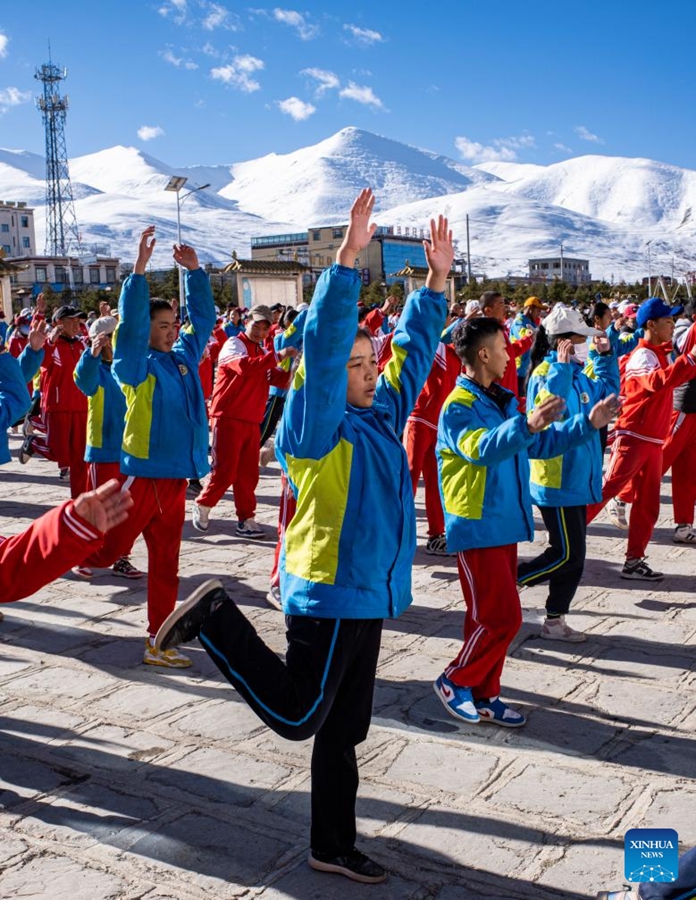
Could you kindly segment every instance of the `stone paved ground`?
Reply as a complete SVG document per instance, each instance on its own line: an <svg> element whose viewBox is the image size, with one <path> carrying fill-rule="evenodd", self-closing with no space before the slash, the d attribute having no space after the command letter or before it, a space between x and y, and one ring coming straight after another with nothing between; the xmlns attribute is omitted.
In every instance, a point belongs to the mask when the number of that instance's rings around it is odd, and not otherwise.
<svg viewBox="0 0 696 900"><path fill-rule="evenodd" d="M581 645L550 645L536 638L545 596L542 587L522 593L525 621L504 672L504 695L530 714L526 729L506 732L491 726L463 727L447 716L432 692L432 681L458 649L463 613L454 560L417 554L414 569L415 604L399 621L387 622L378 674L373 728L362 750L359 824L363 845L394 874L382 887L357 886L340 877L313 874L306 865L309 806L308 744L288 744L269 733L221 679L201 648L193 648L194 667L183 673L141 666L146 586L105 575L88 584L66 576L25 602L6 607L0 629L0 898L66 900L241 898L270 900L342 898L470 900L474 898L581 898L622 883L623 833L632 826L677 828L684 848L696 844L696 656L696 549L672 545L668 483L649 561L670 574L659 586L619 580L623 538L601 517L591 530L588 565L572 621L590 635ZM182 595L209 576L220 577L274 648L283 647L283 618L263 603L274 543L251 544L231 536L232 505L226 499L208 536L199 536L186 524L181 561ZM33 460L24 469L14 462L0 472L0 534L11 534L67 495L51 464ZM278 485L277 470L267 469L260 480L260 519L272 534ZM145 566L144 544L137 542L134 560ZM419 501L419 532L424 533L423 508Z"/></svg>

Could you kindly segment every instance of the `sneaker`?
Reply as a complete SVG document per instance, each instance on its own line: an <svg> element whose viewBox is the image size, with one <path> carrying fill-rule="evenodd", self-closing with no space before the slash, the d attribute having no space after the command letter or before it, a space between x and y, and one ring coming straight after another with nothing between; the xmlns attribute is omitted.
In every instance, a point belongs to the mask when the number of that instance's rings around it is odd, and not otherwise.
<svg viewBox="0 0 696 900"><path fill-rule="evenodd" d="M429 555L444 556L450 555L448 553L445 534L441 534L429 538L425 548L425 553Z"/></svg>
<svg viewBox="0 0 696 900"><path fill-rule="evenodd" d="M361 852L354 848L350 853L341 856L331 857L318 853L312 850L309 855L309 865L313 870L344 875L352 880L363 883L380 883L386 880L387 874L384 868Z"/></svg>
<svg viewBox="0 0 696 900"><path fill-rule="evenodd" d="M263 537L265 533L263 529L257 524L254 518L247 519L238 521L236 529L236 535L256 539Z"/></svg>
<svg viewBox="0 0 696 900"><path fill-rule="evenodd" d="M626 503L613 497L607 504L606 509L609 520L613 525L621 530L627 530L629 526L626 516Z"/></svg>
<svg viewBox="0 0 696 900"><path fill-rule="evenodd" d="M62 481L68 480L70 471L69 467L64 467L59 469L59 479Z"/></svg>
<svg viewBox="0 0 696 900"><path fill-rule="evenodd" d="M443 674L434 682L434 691L450 714L454 717L469 723L477 723L480 718L475 706L470 688L457 685Z"/></svg>
<svg viewBox="0 0 696 900"><path fill-rule="evenodd" d="M148 637L145 644L145 649L143 657L143 663L156 666L174 668L186 668L192 666L192 661L186 656L182 654L176 649L163 650L159 649L153 645L152 638Z"/></svg>
<svg viewBox="0 0 696 900"><path fill-rule="evenodd" d="M189 479L187 483L187 490L197 495L201 493L203 489L203 485L199 479Z"/></svg>
<svg viewBox="0 0 696 900"><path fill-rule="evenodd" d="M676 543L691 544L696 545L696 529L690 524L682 524L676 526L672 541Z"/></svg>
<svg viewBox="0 0 696 900"><path fill-rule="evenodd" d="M280 589L278 585L272 585L266 595L266 601L269 606L277 610L282 611L282 607Z"/></svg>
<svg viewBox="0 0 696 900"><path fill-rule="evenodd" d="M273 437L261 448L260 453L259 462L260 468L265 468L272 462L275 460L275 447Z"/></svg>
<svg viewBox="0 0 696 900"><path fill-rule="evenodd" d="M112 571L115 575L129 579L141 579L145 574L132 565L128 556L124 556L117 560L112 567Z"/></svg>
<svg viewBox="0 0 696 900"><path fill-rule="evenodd" d="M85 565L77 565L79 566L74 566L71 570L73 574L83 579L91 579L94 574L93 569Z"/></svg>
<svg viewBox="0 0 696 900"><path fill-rule="evenodd" d="M154 647L165 652L180 644L189 642L198 636L204 620L219 607L220 603L229 599L219 580L208 580L199 587L186 599L176 606L159 629L154 641Z"/></svg>
<svg viewBox="0 0 696 900"><path fill-rule="evenodd" d="M206 532L209 527L209 519L211 508L200 505L194 501L192 513L192 524L195 529L201 532Z"/></svg>
<svg viewBox="0 0 696 900"><path fill-rule="evenodd" d="M648 565L644 559L635 559L631 560L627 559L620 574L621 578L634 580L655 581L661 580L664 576L664 573L654 571Z"/></svg>
<svg viewBox="0 0 696 900"><path fill-rule="evenodd" d="M23 421L22 430L23 435L26 437L33 435L35 430L33 425L29 416L27 415Z"/></svg>
<svg viewBox="0 0 696 900"><path fill-rule="evenodd" d="M475 707L477 711L481 722L488 722L509 728L515 728L520 727L526 724L526 716L506 705L499 697L495 697L488 700L483 700L475 701Z"/></svg>
<svg viewBox="0 0 696 900"><path fill-rule="evenodd" d="M619 891L601 891L596 895L596 900L639 900L639 895L637 890L635 891L627 888Z"/></svg>
<svg viewBox="0 0 696 900"><path fill-rule="evenodd" d="M540 636L543 639L555 641L563 641L577 643L586 641L586 637L583 633L573 629L566 623L565 616L551 618L546 618L543 624Z"/></svg>
<svg viewBox="0 0 696 900"><path fill-rule="evenodd" d="M23 465L27 463L33 454L33 439L31 435L27 435L24 439L18 455L18 462Z"/></svg>

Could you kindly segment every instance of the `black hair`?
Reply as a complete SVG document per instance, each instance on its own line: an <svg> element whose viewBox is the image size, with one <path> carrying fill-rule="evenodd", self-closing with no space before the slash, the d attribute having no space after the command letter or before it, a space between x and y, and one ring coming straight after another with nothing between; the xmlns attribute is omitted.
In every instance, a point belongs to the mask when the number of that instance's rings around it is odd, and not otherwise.
<svg viewBox="0 0 696 900"><path fill-rule="evenodd" d="M557 334L550 336L543 324L540 324L535 333L530 351L530 363L527 372L525 383L528 384L530 378L537 366L541 363L551 350L555 349L560 341L572 338L576 332Z"/></svg>
<svg viewBox="0 0 696 900"><path fill-rule="evenodd" d="M611 308L606 303L599 301L592 306L589 318L591 320L588 324L593 326L595 321L602 318L606 313L611 311Z"/></svg>
<svg viewBox="0 0 696 900"><path fill-rule="evenodd" d="M169 301L157 298L155 298L150 300L150 320L154 319L159 311L165 310L170 311L174 311Z"/></svg>
<svg viewBox="0 0 696 900"><path fill-rule="evenodd" d="M371 311L368 307L360 307L358 310L358 322L361 323L363 322Z"/></svg>
<svg viewBox="0 0 696 900"><path fill-rule="evenodd" d="M485 317L476 317L468 320L463 320L453 329L452 336L454 349L461 360L471 366L475 363L478 351L483 343L498 332L505 332L502 324L496 319Z"/></svg>
<svg viewBox="0 0 696 900"><path fill-rule="evenodd" d="M284 312L279 322L280 327L284 330L286 328L291 324L298 315L298 311L292 307L288 307Z"/></svg>
<svg viewBox="0 0 696 900"><path fill-rule="evenodd" d="M359 326L356 331L356 335L355 339L362 338L368 339L372 343L373 336L368 328Z"/></svg>
<svg viewBox="0 0 696 900"><path fill-rule="evenodd" d="M482 293L479 302L481 309L485 309L491 307L497 298L504 299L498 291L490 290Z"/></svg>

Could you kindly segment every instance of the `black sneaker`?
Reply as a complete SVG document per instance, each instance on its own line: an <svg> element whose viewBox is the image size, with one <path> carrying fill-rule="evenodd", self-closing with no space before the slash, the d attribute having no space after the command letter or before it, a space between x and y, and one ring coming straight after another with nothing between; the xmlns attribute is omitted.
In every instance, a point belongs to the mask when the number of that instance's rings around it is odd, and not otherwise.
<svg viewBox="0 0 696 900"><path fill-rule="evenodd" d="M654 571L648 565L644 559L638 559L634 560L627 560L624 565L621 574L621 578L628 579L650 581L656 581L660 580L664 577L664 573Z"/></svg>
<svg viewBox="0 0 696 900"><path fill-rule="evenodd" d="M425 553L429 555L446 556L450 555L449 554L447 549L446 536L444 533L439 535L430 537L427 542L425 549Z"/></svg>
<svg viewBox="0 0 696 900"><path fill-rule="evenodd" d="M350 853L334 857L330 857L312 850L309 856L309 866L318 871L341 874L355 881L363 883L379 883L385 881L387 876L385 869L355 848Z"/></svg>
<svg viewBox="0 0 696 900"><path fill-rule="evenodd" d="M183 643L189 642L198 636L204 620L219 607L220 603L229 599L219 580L209 580L200 586L185 600L178 604L160 627L155 638L154 645L157 650L166 651Z"/></svg>
<svg viewBox="0 0 696 900"><path fill-rule="evenodd" d="M196 495L200 494L203 490L203 485L199 479L189 479L187 485L187 491L191 492Z"/></svg>
<svg viewBox="0 0 696 900"><path fill-rule="evenodd" d="M18 455L18 461L23 465L27 463L33 454L33 438L31 435L27 435L24 439Z"/></svg>

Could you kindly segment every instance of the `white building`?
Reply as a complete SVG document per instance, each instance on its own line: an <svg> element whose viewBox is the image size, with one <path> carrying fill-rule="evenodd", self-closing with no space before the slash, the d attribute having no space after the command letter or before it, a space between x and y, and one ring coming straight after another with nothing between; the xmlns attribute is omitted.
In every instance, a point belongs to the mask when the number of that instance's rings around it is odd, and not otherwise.
<svg viewBox="0 0 696 900"><path fill-rule="evenodd" d="M555 257L528 259L530 281L534 283L543 282L550 282L557 280L574 285L579 285L592 282L589 270L589 261L565 256L557 256Z"/></svg>
<svg viewBox="0 0 696 900"><path fill-rule="evenodd" d="M36 243L34 225L34 209L28 208L25 202L0 201L0 248L4 253L6 257L14 258L32 256L36 254Z"/></svg>

